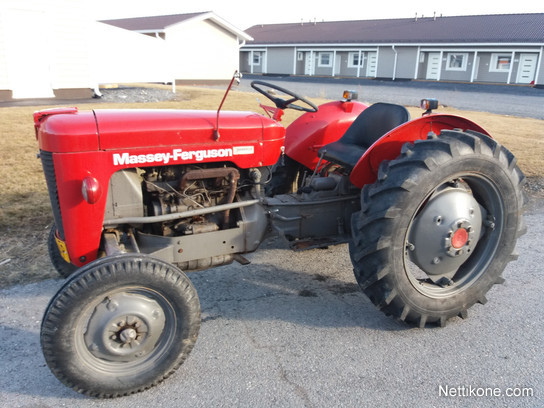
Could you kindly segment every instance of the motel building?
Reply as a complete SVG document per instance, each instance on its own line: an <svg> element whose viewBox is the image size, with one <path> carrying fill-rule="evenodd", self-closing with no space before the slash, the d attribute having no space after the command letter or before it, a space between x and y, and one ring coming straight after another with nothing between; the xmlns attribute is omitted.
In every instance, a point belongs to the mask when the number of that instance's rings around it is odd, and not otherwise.
<svg viewBox="0 0 544 408"><path fill-rule="evenodd" d="M544 86L544 13L531 14L483 15L446 17L439 16L396 19L326 22L315 21L286 24L256 25L246 30L247 34L253 38L240 49L240 68L242 72L254 74L336 77L373 78L395 80L453 81L538 86Z"/></svg>

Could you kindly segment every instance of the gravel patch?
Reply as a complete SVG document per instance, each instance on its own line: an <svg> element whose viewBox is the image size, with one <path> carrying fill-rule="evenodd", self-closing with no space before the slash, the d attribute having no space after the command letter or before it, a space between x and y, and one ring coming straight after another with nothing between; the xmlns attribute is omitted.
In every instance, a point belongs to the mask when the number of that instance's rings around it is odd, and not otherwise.
<svg viewBox="0 0 544 408"><path fill-rule="evenodd" d="M101 89L102 96L96 98L103 102L116 103L141 103L158 102L174 100L176 98L176 94L170 90L157 88L123 87L114 88Z"/></svg>

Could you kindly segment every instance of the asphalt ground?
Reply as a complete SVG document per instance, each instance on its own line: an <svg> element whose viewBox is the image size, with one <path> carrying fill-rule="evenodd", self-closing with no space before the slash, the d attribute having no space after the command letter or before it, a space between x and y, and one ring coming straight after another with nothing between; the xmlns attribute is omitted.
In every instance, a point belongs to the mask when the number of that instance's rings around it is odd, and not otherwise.
<svg viewBox="0 0 544 408"><path fill-rule="evenodd" d="M96 400L77 394L60 383L48 370L39 345L40 321L48 302L62 284L60 279L0 290L0 406L5 407L177 407L387 407L544 407L544 334L541 311L544 307L542 269L544 254L540 246L544 232L544 204L538 200L525 215L529 232L518 240L519 259L509 265L504 273L505 283L494 287L488 294L488 304L471 307L468 319L455 318L444 328L415 329L386 317L369 302L356 285L346 245L294 253L277 240L268 241L256 252L247 256L252 263L246 266L235 264L189 274L199 294L203 317L200 336L192 353L178 371L160 385L140 394L113 400Z"/></svg>
<svg viewBox="0 0 544 408"><path fill-rule="evenodd" d="M410 81L400 80L396 81L372 79L280 76L245 74L236 89L247 91L252 91L250 84L254 80L270 82L309 98L324 98L334 100L340 99L344 90L357 91L359 100L368 103L385 102L418 107L422 98L437 98L442 106L448 106L463 110L488 112L505 115L544 119L544 87L473 83L420 81ZM122 86L118 89L104 89L104 98L70 100L48 99L27 99L7 101L0 101L0 107L52 105L68 105L105 102L152 102L171 98L172 94L166 90L156 90L132 87L130 93ZM226 85L205 86L218 89L226 89Z"/></svg>
<svg viewBox="0 0 544 408"><path fill-rule="evenodd" d="M188 274L199 292L202 310L202 330L193 352L177 372L158 386L142 393L114 400L95 400L76 393L62 385L47 369L39 344L40 319L48 301L62 284L60 279L0 290L0 399L2 407L183 407L539 407L544 406L544 367L542 318L544 282L542 278L543 252L540 247L544 230L543 210L525 215L529 230L519 241L519 260L509 265L504 274L507 282L490 289L487 305L477 305L469 310L469 319L454 318L445 328L410 328L383 315L365 297L355 284L346 245L294 253L275 241L268 242L264 248L248 256L252 264L245 266L236 264Z"/></svg>
<svg viewBox="0 0 544 408"><path fill-rule="evenodd" d="M244 75L239 86L240 90L250 90L251 80L258 80L270 82L308 97L321 97L329 99L340 99L344 90L352 90L358 92L358 100L369 103L383 102L394 103L409 106L419 106L422 98L437 98L442 106L448 106L460 109L487 112L506 115L544 119L544 88L525 86L472 83L420 81L396 81L349 78L300 77L261 75Z"/></svg>

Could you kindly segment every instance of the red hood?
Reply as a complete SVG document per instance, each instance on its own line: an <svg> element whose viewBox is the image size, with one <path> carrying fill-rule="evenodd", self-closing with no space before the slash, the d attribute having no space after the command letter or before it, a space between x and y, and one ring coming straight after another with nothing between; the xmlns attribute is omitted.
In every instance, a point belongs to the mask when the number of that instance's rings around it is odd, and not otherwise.
<svg viewBox="0 0 544 408"><path fill-rule="evenodd" d="M35 116L36 126L41 149L54 152L73 152L185 145L215 143L214 131L217 119L217 111L179 110L101 110L79 112L75 109L39 112ZM222 111L219 117L219 128L220 142L258 142L284 138L284 128L273 120L252 112L242 112Z"/></svg>
<svg viewBox="0 0 544 408"><path fill-rule="evenodd" d="M216 126L217 116L217 111L159 110L96 110L95 113L99 134L101 150L138 147L173 146L196 144L211 143L215 142L214 130ZM253 112L234 112L226 111L219 114L219 133L221 142L236 142L260 141L266 137L265 127L278 128L277 123Z"/></svg>

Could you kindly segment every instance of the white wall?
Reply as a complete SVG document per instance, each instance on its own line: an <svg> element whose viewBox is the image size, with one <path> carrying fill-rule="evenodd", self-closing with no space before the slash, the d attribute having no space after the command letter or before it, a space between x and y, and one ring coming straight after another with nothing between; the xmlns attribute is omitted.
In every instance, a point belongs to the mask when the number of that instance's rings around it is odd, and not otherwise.
<svg viewBox="0 0 544 408"><path fill-rule="evenodd" d="M70 0L0 0L0 90L12 90L14 98L40 98L53 97L55 89L93 89L97 84L106 83L151 82L168 82L174 79L165 42L159 39L153 38L93 21L86 9Z"/></svg>
<svg viewBox="0 0 544 408"><path fill-rule="evenodd" d="M173 58L173 67L176 79L191 80L223 80L230 79L239 66L239 51L238 40L235 35L227 31L209 20L192 20L169 27L166 31L166 42L168 43L169 51Z"/></svg>
<svg viewBox="0 0 544 408"><path fill-rule="evenodd" d="M166 33L166 41L93 21L88 7L92 7L92 2L86 3L87 7L72 0L0 0L0 90L11 90L14 98L30 98L53 97L56 89L94 89L98 84L142 82L171 82L176 79L201 80L229 80L239 65L239 48L237 36L209 19L197 19L183 22L169 28Z"/></svg>
<svg viewBox="0 0 544 408"><path fill-rule="evenodd" d="M92 29L90 62L95 82L100 84L113 83L148 82L172 82L174 78L165 40L147 36L101 23L95 22Z"/></svg>
<svg viewBox="0 0 544 408"><path fill-rule="evenodd" d="M0 6L0 90L6 90L10 89L10 86L8 72L8 67L7 48L6 50L7 45L5 40L6 38L6 25L5 20L7 16L6 15L1 5Z"/></svg>
<svg viewBox="0 0 544 408"><path fill-rule="evenodd" d="M51 65L52 85L54 89L77 88L92 88L92 72L88 62L90 39L88 35L94 21L89 18L83 7L78 7L74 1L60 1L54 9L48 8L49 19L45 22L46 26L45 32L50 36L47 47L41 50L40 54L47 54Z"/></svg>
<svg viewBox="0 0 544 408"><path fill-rule="evenodd" d="M27 98L54 97L53 90L63 88L92 88L88 56L87 31L91 22L83 9L70 0L50 0L46 1L32 0L1 0L0 5L0 89L12 90L14 98Z"/></svg>

